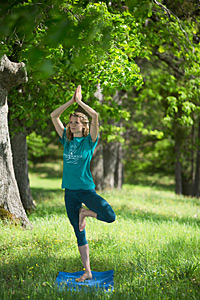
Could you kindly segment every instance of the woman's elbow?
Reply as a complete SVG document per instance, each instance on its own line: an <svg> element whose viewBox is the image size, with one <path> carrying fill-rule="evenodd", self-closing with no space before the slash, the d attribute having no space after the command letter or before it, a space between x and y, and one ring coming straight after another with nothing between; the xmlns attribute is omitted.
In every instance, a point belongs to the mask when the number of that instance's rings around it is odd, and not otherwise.
<svg viewBox="0 0 200 300"><path fill-rule="evenodd" d="M99 113L95 112L92 117L92 119L96 122L94 123L98 122L98 114Z"/></svg>

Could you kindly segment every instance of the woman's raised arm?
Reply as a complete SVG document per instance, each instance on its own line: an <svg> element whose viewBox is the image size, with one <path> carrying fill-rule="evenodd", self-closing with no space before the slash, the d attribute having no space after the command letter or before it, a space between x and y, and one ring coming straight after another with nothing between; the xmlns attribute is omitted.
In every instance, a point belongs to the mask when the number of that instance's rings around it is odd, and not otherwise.
<svg viewBox="0 0 200 300"><path fill-rule="evenodd" d="M66 103L62 105L56 109L51 113L51 118L55 128L60 137L62 138L63 133L64 129L64 126L59 117L60 117L60 116L64 111L66 109L72 104L75 102L75 92L71 100Z"/></svg>
<svg viewBox="0 0 200 300"><path fill-rule="evenodd" d="M93 142L95 142L96 141L99 130L99 124L98 117L98 113L93 109L89 106L83 102L82 102L81 85L79 85L75 92L75 99L76 103L82 107L92 118L92 120L90 130L90 134Z"/></svg>

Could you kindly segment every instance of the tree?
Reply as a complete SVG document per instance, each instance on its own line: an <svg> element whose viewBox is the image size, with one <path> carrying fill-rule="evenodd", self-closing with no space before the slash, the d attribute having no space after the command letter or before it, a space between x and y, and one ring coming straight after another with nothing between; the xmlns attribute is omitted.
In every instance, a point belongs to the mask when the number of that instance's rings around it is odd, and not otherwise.
<svg viewBox="0 0 200 300"><path fill-rule="evenodd" d="M107 99L104 97L99 86L96 95L102 105L106 105L105 103L109 104L109 111L107 111L107 115L103 118L103 122L101 128L103 125L103 130L101 133L101 138L96 150L91 166L92 172L97 188L98 189L112 188L116 187L120 189L122 186L123 181L122 146L124 140L122 137L121 129L122 125L122 115L120 111L120 106L122 103L122 98L125 91L116 92L114 96ZM124 111L123 118L127 118L129 116L127 112ZM114 110L118 110L119 114L117 118L117 112Z"/></svg>
<svg viewBox="0 0 200 300"><path fill-rule="evenodd" d="M193 196L199 197L200 195L200 118L199 116L198 127L198 144L196 152L196 164L195 177L193 187Z"/></svg>
<svg viewBox="0 0 200 300"><path fill-rule="evenodd" d="M112 12L105 3L90 3L90 1L81 1L81 6L72 1L46 1L41 3L34 0L26 2L17 0L14 4L10 0L0 6L2 17L0 27L1 53L5 53L14 61L25 61L28 69L30 81L19 93L16 89L9 99L10 115L10 125L16 131L13 140L22 138L23 143L17 143L22 146L22 152L26 149L25 133L45 126L49 113L65 99L70 97L77 83L81 83L85 92L84 100L90 102L95 108L99 108L99 103L93 97L97 83L100 83L106 96L114 94L116 89L128 87L135 84L139 87L142 83L142 78L133 58L139 54L140 49L135 49L135 44L139 45L138 26L130 13L118 11ZM19 159L15 160L16 176L21 175L22 164L17 163ZM106 103L100 109L102 115L109 114L110 108ZM114 111L119 119L124 113L121 109L121 116L116 103ZM117 130L117 126L110 127L110 134ZM28 180L22 180L25 186L27 191ZM23 169L27 170L27 163ZM23 201L22 195L26 193L21 192L21 197ZM120 80L123 73L123 81ZM17 144L13 142L13 148ZM130 54L134 48L134 53ZM19 129L23 129L22 134ZM29 207L24 202L24 206Z"/></svg>
<svg viewBox="0 0 200 300"><path fill-rule="evenodd" d="M19 131L15 133L15 134L11 139L11 146L13 157L13 161L15 176L17 183L21 200L24 208L26 212L30 212L35 209L35 205L32 196L31 192L29 179L28 174L28 152L26 138L26 133L22 131ZM15 125L17 121L17 119L16 118L15 121ZM19 124L18 127L19 129Z"/></svg>
<svg viewBox="0 0 200 300"><path fill-rule="evenodd" d="M176 187L176 193L193 194L194 188L194 181L200 183L198 179L196 180L194 175L195 161L192 157L198 156L199 142L198 134L199 104L199 97L198 93L199 85L199 61L200 53L198 35L199 37L198 24L199 19L198 12L198 3L195 1L189 5L187 1L166 1L162 2L154 1L156 5L153 6L151 11L145 21L145 25L142 30L149 52L148 62L145 60L139 62L144 78L145 83L142 89L136 95L135 102L140 108L140 112L137 112L139 119L134 125L143 135L143 140L146 135L146 141L151 141L153 145L163 139L163 146L167 138L171 145L170 150L171 156L168 161L168 165L173 159ZM160 119L157 118L155 112L151 110L151 106L154 110L156 105L156 112ZM157 125L151 120L157 120ZM191 144L191 130L193 131ZM149 121L149 112L151 117ZM143 114L143 120L140 118ZM142 106L144 113L141 110Z"/></svg>
<svg viewBox="0 0 200 300"><path fill-rule="evenodd" d="M0 126L0 167L1 173L0 180L0 207L7 210L21 220L22 224L26 226L30 224L22 205L17 185L15 178L12 157L11 149L7 119L8 109L7 98L9 90L15 86L27 82L27 77L25 69L25 65L22 63L16 63L10 62L8 58L4 55L1 59L0 70L0 115L1 119Z"/></svg>

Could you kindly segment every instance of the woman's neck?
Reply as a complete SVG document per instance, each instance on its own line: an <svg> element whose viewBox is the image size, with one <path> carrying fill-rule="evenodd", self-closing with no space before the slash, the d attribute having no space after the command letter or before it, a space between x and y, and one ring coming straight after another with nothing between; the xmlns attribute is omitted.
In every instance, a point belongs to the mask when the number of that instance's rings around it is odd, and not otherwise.
<svg viewBox="0 0 200 300"><path fill-rule="evenodd" d="M83 134L81 133L75 133L74 132L73 137L83 137Z"/></svg>

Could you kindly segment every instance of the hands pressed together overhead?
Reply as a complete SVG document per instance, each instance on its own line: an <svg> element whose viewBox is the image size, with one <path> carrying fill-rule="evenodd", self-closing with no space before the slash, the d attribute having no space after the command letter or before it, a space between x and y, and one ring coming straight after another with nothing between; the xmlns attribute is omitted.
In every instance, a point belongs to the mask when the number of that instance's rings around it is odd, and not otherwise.
<svg viewBox="0 0 200 300"><path fill-rule="evenodd" d="M73 96L73 101L77 103L78 105L82 100L81 85L79 85L76 89Z"/></svg>
<svg viewBox="0 0 200 300"><path fill-rule="evenodd" d="M97 138L99 129L98 117L98 113L88 105L82 101L81 85L78 85L71 99L72 100L70 100L53 111L51 114L52 121L60 137L62 138L64 129L64 125L62 123L59 118L60 116L71 104L76 103L81 106L86 113L92 118L90 130L90 134L93 142L95 142Z"/></svg>

